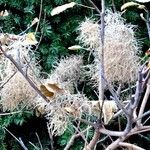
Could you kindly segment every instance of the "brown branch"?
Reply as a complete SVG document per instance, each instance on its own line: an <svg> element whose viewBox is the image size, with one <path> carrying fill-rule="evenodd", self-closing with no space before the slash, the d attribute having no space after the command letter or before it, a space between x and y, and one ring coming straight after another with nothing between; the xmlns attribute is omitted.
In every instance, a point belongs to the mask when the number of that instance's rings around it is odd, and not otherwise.
<svg viewBox="0 0 150 150"><path fill-rule="evenodd" d="M54 150L54 142L53 137L51 131L48 127L48 123L47 122L47 127L50 140L51 150Z"/></svg>
<svg viewBox="0 0 150 150"><path fill-rule="evenodd" d="M99 129L99 133L100 132L106 135L112 136L116 137L114 136L119 137L120 137L124 135L124 132L122 131L114 131L108 130L103 127Z"/></svg>
<svg viewBox="0 0 150 150"><path fill-rule="evenodd" d="M79 130L78 131L76 131L76 133L74 133L65 147L64 150L69 150L71 146L74 144L74 140L79 137L81 136L82 137L82 134L84 134L86 132L86 130L90 129L91 127L79 132ZM78 134L77 132L79 132Z"/></svg>
<svg viewBox="0 0 150 150"><path fill-rule="evenodd" d="M116 103L119 109L120 109L126 114L124 115L128 115L126 116L130 115L127 110L125 107L124 109L124 107L120 101L118 97L113 88L103 76L103 78L109 90L114 98L114 100Z"/></svg>
<svg viewBox="0 0 150 150"><path fill-rule="evenodd" d="M36 36L36 32L37 33L40 22L41 18L42 10L43 5L42 7L43 1L44 0L41 0L40 5L39 20L36 27L35 34Z"/></svg>
<svg viewBox="0 0 150 150"><path fill-rule="evenodd" d="M143 99L142 103L140 107L140 110L138 116L139 117L143 115L146 104L150 94L150 79L149 79L147 84L147 88ZM141 125L142 118L141 120L140 118L137 122L138 125Z"/></svg>
<svg viewBox="0 0 150 150"><path fill-rule="evenodd" d="M101 39L100 43L101 41L101 46L99 58L100 62L99 67L99 88L98 86L99 90L98 88L99 92L99 100L103 100L104 98L104 85L103 81L104 71L104 42L105 26L104 18L105 14L105 0L101 0L101 5L102 9L100 15L101 13L101 29L100 31Z"/></svg>
<svg viewBox="0 0 150 150"><path fill-rule="evenodd" d="M20 67L16 61L15 61L11 55L7 55L7 53L3 50L1 46L0 45L0 49L6 58L8 58L15 66L18 70L24 77L28 82L33 89L46 101L49 102L49 101L46 97L46 96L41 93L41 92L34 83L27 75L23 70L21 66Z"/></svg>
<svg viewBox="0 0 150 150"><path fill-rule="evenodd" d="M147 13L146 18L146 26L147 26L149 41L150 39L150 14L147 10L146 13Z"/></svg>
<svg viewBox="0 0 150 150"><path fill-rule="evenodd" d="M105 15L105 0L101 0L101 8L102 8L101 12L91 0L88 1L96 8L96 9L101 16L101 29L100 33L101 37L101 42L100 40L101 46L99 58L100 63L99 66L99 84L98 88L99 94L99 105L101 105L101 100L103 101L102 103L102 107L99 108L101 108L100 112L100 116L98 122L98 128L95 128L94 135L92 138L92 139L88 145L86 147L87 150L93 150L95 146L96 145L98 140L99 140L100 134L99 130L102 119L102 109L104 102L104 85L103 81L104 71L104 41L105 25L104 19Z"/></svg>
<svg viewBox="0 0 150 150"><path fill-rule="evenodd" d="M28 150L28 149L24 144L21 138L18 139L14 134L7 129L8 128L3 127L15 140L19 143L24 150Z"/></svg>
<svg viewBox="0 0 150 150"><path fill-rule="evenodd" d="M17 72L16 70L7 80L7 81L0 86L0 90L12 79Z"/></svg>
<svg viewBox="0 0 150 150"><path fill-rule="evenodd" d="M91 141L90 142L86 147L85 150L93 150L95 147L99 139L101 133L100 133L98 129L95 129L95 131Z"/></svg>
<svg viewBox="0 0 150 150"><path fill-rule="evenodd" d="M113 11L116 12L117 12L115 5L115 4L114 0L111 0L112 4Z"/></svg>
<svg viewBox="0 0 150 150"><path fill-rule="evenodd" d="M91 4L96 10L100 15L101 13L101 12L97 6L91 1L93 0L88 0Z"/></svg>
<svg viewBox="0 0 150 150"><path fill-rule="evenodd" d="M16 112L4 113L0 113L0 116L4 116L11 115L19 113L22 113L22 111L16 111Z"/></svg>
<svg viewBox="0 0 150 150"><path fill-rule="evenodd" d="M127 147L128 148L134 150L146 150L136 145L124 142L119 142L119 146Z"/></svg>
<svg viewBox="0 0 150 150"><path fill-rule="evenodd" d="M42 147L41 141L38 134L36 133L35 133L38 140L38 142L40 146L40 150L43 150L43 145Z"/></svg>
<svg viewBox="0 0 150 150"><path fill-rule="evenodd" d="M73 144L75 139L79 137L81 135L79 133L77 134L72 135L72 136L68 142L65 148L63 149L65 150L69 150L70 148Z"/></svg>

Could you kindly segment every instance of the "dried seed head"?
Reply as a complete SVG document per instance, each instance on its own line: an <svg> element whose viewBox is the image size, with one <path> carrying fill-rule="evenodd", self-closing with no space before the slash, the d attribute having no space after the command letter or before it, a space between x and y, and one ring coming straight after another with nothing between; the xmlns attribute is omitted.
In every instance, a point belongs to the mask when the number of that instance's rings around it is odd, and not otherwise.
<svg viewBox="0 0 150 150"><path fill-rule="evenodd" d="M139 50L139 46L135 37L135 31L134 29L135 27L129 24L125 23L125 21L121 16L119 13L113 13L107 9L107 13L105 17L105 35L104 40L105 38L104 45L104 65L105 75L108 81L113 83L117 81L124 83L128 83L134 81L135 81L138 67L139 57L135 54L137 54ZM92 81L97 81L95 82L97 85L98 81L98 77L100 53L101 49L100 34L100 30L99 26L101 26L96 22L92 20L86 19L85 22L81 23L78 30L80 31L78 38L83 45L84 46L88 46L90 50L92 50L95 57L95 61L94 65L88 66L90 70L88 73L92 76ZM94 31L90 29L93 27ZM88 28L88 23L90 24ZM93 39L94 36L94 41Z"/></svg>

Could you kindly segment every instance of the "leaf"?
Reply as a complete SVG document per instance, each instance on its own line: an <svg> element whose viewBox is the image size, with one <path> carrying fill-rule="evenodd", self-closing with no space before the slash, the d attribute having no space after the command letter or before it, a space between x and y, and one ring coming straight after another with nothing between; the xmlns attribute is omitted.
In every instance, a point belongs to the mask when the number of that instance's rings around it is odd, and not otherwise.
<svg viewBox="0 0 150 150"><path fill-rule="evenodd" d="M108 100L103 102L105 103L104 104L102 109L103 113L104 120L104 124L108 124L111 119L113 116L115 111L117 111L117 106L115 102L116 101Z"/></svg>
<svg viewBox="0 0 150 150"><path fill-rule="evenodd" d="M68 113L76 117L79 116L79 112L76 108L72 106L67 106L69 107L65 107L64 110Z"/></svg>
<svg viewBox="0 0 150 150"><path fill-rule="evenodd" d="M26 38L23 42L22 44L25 45L36 45L38 43L35 37L34 33L30 32L26 35Z"/></svg>
<svg viewBox="0 0 150 150"><path fill-rule="evenodd" d="M62 92L64 90L62 89L56 84L50 84L49 82L48 86L53 90L58 92Z"/></svg>
<svg viewBox="0 0 150 150"><path fill-rule="evenodd" d="M145 53L145 55L150 56L150 47Z"/></svg>
<svg viewBox="0 0 150 150"><path fill-rule="evenodd" d="M10 40L8 34L0 34L0 41L2 45L4 45L8 44Z"/></svg>
<svg viewBox="0 0 150 150"><path fill-rule="evenodd" d="M72 107L65 107L64 110L69 113L73 114L75 111Z"/></svg>
<svg viewBox="0 0 150 150"><path fill-rule="evenodd" d="M41 117L40 116L45 114L45 110L43 106L38 106L35 110L35 114L37 117Z"/></svg>
<svg viewBox="0 0 150 150"><path fill-rule="evenodd" d="M70 50L78 50L82 48L80 45L75 45L68 48Z"/></svg>
<svg viewBox="0 0 150 150"><path fill-rule="evenodd" d="M6 10L0 12L0 17L4 17L9 15L8 11Z"/></svg>
<svg viewBox="0 0 150 150"><path fill-rule="evenodd" d="M58 14L64 11L69 8L71 8L77 4L74 2L73 2L59 6L55 8L51 11L51 16L57 15Z"/></svg>
<svg viewBox="0 0 150 150"><path fill-rule="evenodd" d="M150 0L134 0L141 3L145 3L150 2Z"/></svg>
<svg viewBox="0 0 150 150"><path fill-rule="evenodd" d="M124 4L121 6L121 11L122 11L130 7L134 7L137 6L137 8L140 4L133 2L128 2Z"/></svg>
<svg viewBox="0 0 150 150"><path fill-rule="evenodd" d="M36 19L35 17L31 24L31 26L32 26L38 22L39 22L39 20L36 16Z"/></svg>
<svg viewBox="0 0 150 150"><path fill-rule="evenodd" d="M41 85L40 88L41 92L47 97L53 97L54 95L54 93L50 91L43 85Z"/></svg>

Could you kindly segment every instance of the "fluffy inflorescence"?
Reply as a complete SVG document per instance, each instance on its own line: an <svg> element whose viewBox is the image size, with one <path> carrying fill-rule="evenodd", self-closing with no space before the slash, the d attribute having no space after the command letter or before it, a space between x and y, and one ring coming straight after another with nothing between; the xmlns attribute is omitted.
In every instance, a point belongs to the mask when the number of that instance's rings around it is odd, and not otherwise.
<svg viewBox="0 0 150 150"><path fill-rule="evenodd" d="M104 45L104 65L105 75L106 77L109 82L113 83L117 81L124 83L128 83L134 81L136 78L136 73L137 73L139 57L136 55L139 51L139 47L137 41L135 37L134 26L127 24L124 19L123 19L119 13L113 13L107 9L107 13L105 17L105 35L104 40L105 38ZM101 44L100 29L99 24L93 20L86 19L78 28L79 34L78 40L88 49L92 50L95 57L95 63L90 66L89 65L90 71L89 73L93 81L97 84L98 80L99 61L101 48ZM92 30L90 29L94 29L94 31Z"/></svg>
<svg viewBox="0 0 150 150"><path fill-rule="evenodd" d="M0 102L4 111L12 111L15 109L19 109L24 107L28 108L32 106L34 102L34 98L37 96L37 92L31 87L27 81L23 76L16 68L12 62L7 58L2 55L0 59L0 83L1 89L0 94L1 100ZM39 84L37 77L39 72L39 68L36 64L35 59L31 59L31 55L33 55L33 52L32 52L30 43L24 43L25 39L26 39L26 35L19 36L15 35L8 35L9 39L16 39L17 37L17 40L10 40L7 46L5 45L3 46L6 50L7 55L11 55L11 56L26 73L29 78L37 85ZM28 44L29 45L24 45L24 44Z"/></svg>
<svg viewBox="0 0 150 150"><path fill-rule="evenodd" d="M80 77L81 73L81 68L83 64L82 56L71 56L67 58L65 58L60 60L55 67L55 71L53 73L51 77L53 76L53 78L56 78L57 77L60 82L67 82L65 81L73 82L77 81Z"/></svg>
<svg viewBox="0 0 150 150"><path fill-rule="evenodd" d="M58 94L53 97L50 101L49 103L48 103L44 101L40 98L36 101L40 104L37 105L37 109L40 114L45 114L48 121L48 130L49 128L52 132L52 134L59 135L63 134L66 129L69 122L69 119L70 115L74 117L72 118L81 117L83 108L83 107L86 103L88 106L88 100L84 95L78 94L71 94L68 92L63 92L65 93Z"/></svg>
<svg viewBox="0 0 150 150"><path fill-rule="evenodd" d="M43 80L44 85L46 83L57 84L62 88L69 91L69 92L73 93L74 91L74 89L73 84L77 83L80 78L81 73L81 69L83 65L83 61L82 56L73 56L75 55L68 57L67 58L63 58L58 62L54 68L55 68L54 70L48 78Z"/></svg>
<svg viewBox="0 0 150 150"><path fill-rule="evenodd" d="M43 79L42 82L48 90L50 90L48 86L46 85L51 84L55 84L60 88L63 90L60 92L56 90L56 91L51 90L54 92L54 96L50 98L49 99L50 102L48 103L44 101L40 98L36 100L37 102L37 112L38 110L40 114L45 114L47 119L48 119L48 128L51 129L53 134L58 135L62 134L65 130L66 130L69 119L69 117L67 113L67 108L71 109L71 110L73 114L71 115L75 115L74 113L78 112L78 116L82 114L81 111L81 106L82 104L87 102L87 98L86 97L79 94L74 94L74 84L76 84L80 78L81 73L81 69L83 65L83 61L81 56L69 56L71 57L63 58L59 61L55 67L54 71L52 73L47 79ZM74 112L74 108L77 108L76 112Z"/></svg>
<svg viewBox="0 0 150 150"><path fill-rule="evenodd" d="M9 110L11 111L15 109L19 109L26 106L26 108L32 107L34 103L33 99L37 96L37 94L34 89L33 89L22 75L20 72L17 72L9 81L7 84L5 84L1 91L1 102L3 109L3 111L7 111ZM32 77L33 79L33 76ZM34 79L35 81L35 78Z"/></svg>
<svg viewBox="0 0 150 150"><path fill-rule="evenodd" d="M80 24L80 25L77 29L78 33L79 31L79 36L77 37L77 41L78 40L82 43L84 47L92 49L94 49L100 46L100 27L98 23L96 23L96 21L89 18L86 18L86 20Z"/></svg>

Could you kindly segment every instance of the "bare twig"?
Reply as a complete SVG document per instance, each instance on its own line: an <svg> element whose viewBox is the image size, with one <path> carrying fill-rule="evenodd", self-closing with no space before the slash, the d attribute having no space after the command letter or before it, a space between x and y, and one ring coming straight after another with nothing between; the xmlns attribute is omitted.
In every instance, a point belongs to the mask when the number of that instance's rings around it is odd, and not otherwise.
<svg viewBox="0 0 150 150"><path fill-rule="evenodd" d="M24 144L21 138L18 139L16 136L5 127L3 127L15 140L19 143L24 150L28 150L28 149Z"/></svg>
<svg viewBox="0 0 150 150"><path fill-rule="evenodd" d="M70 148L73 144L75 139L79 137L81 135L79 134L76 134L72 135L72 136L67 144L64 149L65 150L69 150Z"/></svg>
<svg viewBox="0 0 150 150"><path fill-rule="evenodd" d="M116 12L117 11L115 5L114 0L110 0L112 1L112 7L114 12Z"/></svg>
<svg viewBox="0 0 150 150"><path fill-rule="evenodd" d="M140 107L140 110L138 116L139 117L143 115L146 104L150 94L150 79L149 79L147 84L147 88L143 99L142 103ZM140 118L137 122L138 125L141 125L142 118L141 120Z"/></svg>
<svg viewBox="0 0 150 150"><path fill-rule="evenodd" d="M6 58L8 58L15 66L24 77L28 82L33 89L46 101L49 102L49 101L46 97L46 96L41 93L41 92L33 82L26 74L23 70L21 66L20 67L14 59L13 59L11 55L7 55L7 53L3 50L1 46L0 45L0 49Z"/></svg>
<svg viewBox="0 0 150 150"><path fill-rule="evenodd" d="M104 98L104 85L103 81L104 73L104 42L105 26L104 18L105 14L105 0L101 0L101 5L102 9L100 15L101 13L101 29L100 33L101 37L101 42L100 40L101 44L101 48L99 58L100 62L99 67L99 88L98 86L99 90L98 88L99 92L99 100L103 100Z"/></svg>
<svg viewBox="0 0 150 150"><path fill-rule="evenodd" d="M4 113L0 113L0 116L4 116L11 115L19 113L22 113L22 111L16 111L16 112Z"/></svg>
<svg viewBox="0 0 150 150"><path fill-rule="evenodd" d="M146 18L146 26L147 26L149 41L150 39L150 15L148 11L145 13L147 13Z"/></svg>
<svg viewBox="0 0 150 150"><path fill-rule="evenodd" d="M106 135L112 136L116 137L114 136L119 137L120 137L124 135L124 132L122 131L114 131L108 130L103 127L99 129L99 133L100 132Z"/></svg>
<svg viewBox="0 0 150 150"><path fill-rule="evenodd" d="M101 133L100 133L98 129L95 129L94 134L91 141L90 142L86 147L85 149L88 150L93 150L95 148L98 141Z"/></svg>
<svg viewBox="0 0 150 150"><path fill-rule="evenodd" d="M69 150L70 148L73 144L75 139L83 135L87 130L91 128L92 127L90 127L86 129L82 131L81 130L78 134L77 132L79 131L77 131L74 133L65 147L64 150Z"/></svg>
<svg viewBox="0 0 150 150"><path fill-rule="evenodd" d="M47 122L47 127L50 140L51 146L51 150L54 150L54 144L53 146L54 143L52 134L50 130L49 128L48 130L48 124Z"/></svg>
<svg viewBox="0 0 150 150"><path fill-rule="evenodd" d="M119 108L120 109L127 115L130 115L127 110L125 107L124 109L124 107L120 101L117 94L116 93L113 88L103 76L103 78L109 90L113 96L114 98L114 100Z"/></svg>
<svg viewBox="0 0 150 150"><path fill-rule="evenodd" d="M29 140L29 144L31 144L34 148L36 150L40 150L40 148L36 146L31 142Z"/></svg>
<svg viewBox="0 0 150 150"><path fill-rule="evenodd" d="M40 146L40 150L43 150L43 146L42 145L39 137L37 133L35 133L38 140Z"/></svg>
<svg viewBox="0 0 150 150"><path fill-rule="evenodd" d="M42 27L41 35L37 45L36 46L35 51L38 49L41 42L42 41L44 32L43 33L43 29ZM46 12L44 12L44 17L43 21L45 24L46 16ZM40 20L39 21L40 23Z"/></svg>
<svg viewBox="0 0 150 150"><path fill-rule="evenodd" d="M119 142L119 145L125 147L126 147L133 150L146 150L136 145L124 142Z"/></svg>
<svg viewBox="0 0 150 150"><path fill-rule="evenodd" d="M101 122L102 124L102 109L104 102L104 85L103 81L104 71L104 41L105 25L104 19L105 13L105 0L101 0L101 12L94 3L90 0L88 1L93 5L100 15L101 17L101 29L100 33L101 37L100 44L101 42L101 48L99 54L99 63L100 61L99 68L99 83L98 87L99 95L99 106L100 104L101 106L101 101L102 99L102 107L100 106L101 109L100 112L100 117L98 121L98 125L97 127L99 128L95 128L94 135L92 138L92 139L88 145L86 147L87 150L93 150L96 144L99 139L100 135L99 129L100 127Z"/></svg>
<svg viewBox="0 0 150 150"><path fill-rule="evenodd" d="M91 4L96 10L100 15L101 13L101 12L97 6L91 1L93 0L88 0Z"/></svg>
<svg viewBox="0 0 150 150"><path fill-rule="evenodd" d="M0 90L10 81L17 72L16 70L7 80L7 81L0 86Z"/></svg>
<svg viewBox="0 0 150 150"><path fill-rule="evenodd" d="M150 115L143 123L144 126L146 124L149 119L150 121ZM149 114L150 114L150 113L149 112ZM144 114L143 113L143 115L144 115Z"/></svg>
<svg viewBox="0 0 150 150"><path fill-rule="evenodd" d="M40 5L39 20L36 27L35 34L36 36L36 32L37 33L40 22L41 18L42 10L43 5L42 7L43 1L44 0L41 0Z"/></svg>

